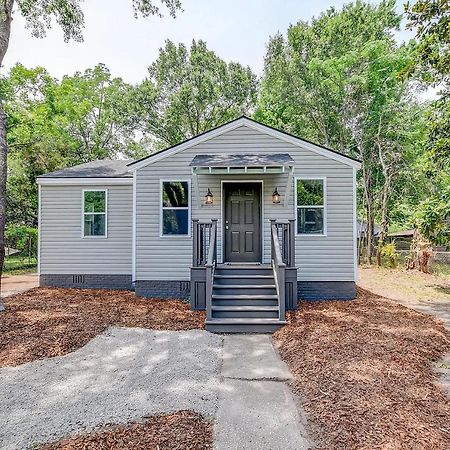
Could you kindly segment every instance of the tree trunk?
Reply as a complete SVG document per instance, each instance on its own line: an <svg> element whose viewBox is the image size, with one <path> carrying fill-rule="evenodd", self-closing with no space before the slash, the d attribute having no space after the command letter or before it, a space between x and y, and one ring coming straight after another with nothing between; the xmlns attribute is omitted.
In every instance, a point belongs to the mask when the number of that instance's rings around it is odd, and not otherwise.
<svg viewBox="0 0 450 450"><path fill-rule="evenodd" d="M0 97L0 299L1 297L1 278L3 270L5 255L5 246L4 237L6 221L6 193L7 171L7 158L8 150L6 133L7 127L7 121L6 114L3 107L3 99ZM2 67L4 57L8 48L10 36L12 15L12 11L14 0L0 0L0 67Z"/></svg>
<svg viewBox="0 0 450 450"><path fill-rule="evenodd" d="M381 220L379 237L376 256L377 258L377 264L380 268L382 264L381 255L382 247L383 247L387 232L388 224L387 216L388 198L390 189L391 181L391 177L387 176L384 183L382 192L381 211Z"/></svg>

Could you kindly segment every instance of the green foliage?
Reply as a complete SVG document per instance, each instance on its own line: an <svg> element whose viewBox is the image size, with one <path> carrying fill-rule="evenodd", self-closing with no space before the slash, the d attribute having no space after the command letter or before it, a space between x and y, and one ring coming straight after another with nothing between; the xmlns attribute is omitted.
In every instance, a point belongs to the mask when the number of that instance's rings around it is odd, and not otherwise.
<svg viewBox="0 0 450 450"><path fill-rule="evenodd" d="M194 40L189 50L184 44L176 45L167 39L164 48L160 49L158 58L149 68L149 77L137 88L135 110L145 133L149 133L156 138L158 147L172 145L208 130L248 112L256 103L256 78L249 67L244 67L237 63L231 62L227 64L212 51L207 49L205 42Z"/></svg>
<svg viewBox="0 0 450 450"><path fill-rule="evenodd" d="M385 244L384 244L381 249L381 256L386 260L388 267L393 268L397 267L397 260L398 256L396 251L396 247L394 242L390 242Z"/></svg>
<svg viewBox="0 0 450 450"><path fill-rule="evenodd" d="M435 245L439 245L450 246L450 184L444 191L440 192L424 201L420 204L417 210L416 225L423 236Z"/></svg>
<svg viewBox="0 0 450 450"><path fill-rule="evenodd" d="M312 206L323 205L323 182L320 180L298 180L297 187L297 206Z"/></svg>
<svg viewBox="0 0 450 450"><path fill-rule="evenodd" d="M21 254L25 254L29 256L37 256L37 252L38 232L37 228L29 227L22 225L8 225L5 231L5 241L7 246L11 248L19 250Z"/></svg>
<svg viewBox="0 0 450 450"><path fill-rule="evenodd" d="M27 26L34 37L46 37L46 30L51 28L54 19L61 29L66 42L70 40L83 41L82 31L84 27L84 16L82 8L82 0L16 0L19 12L25 18ZM175 17L177 12L181 9L181 0L160 0L156 2L149 0L132 0L132 4L135 12L136 17L140 14L145 17L153 15L161 17L162 13L161 6L164 6L172 17Z"/></svg>

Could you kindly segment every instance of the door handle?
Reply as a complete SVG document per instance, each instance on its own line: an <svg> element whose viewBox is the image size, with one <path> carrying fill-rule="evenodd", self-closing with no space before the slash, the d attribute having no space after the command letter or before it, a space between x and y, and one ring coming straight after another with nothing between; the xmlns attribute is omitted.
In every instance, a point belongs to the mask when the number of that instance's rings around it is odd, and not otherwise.
<svg viewBox="0 0 450 450"><path fill-rule="evenodd" d="M228 230L229 228L228 224L227 226L226 224L225 229Z"/></svg>

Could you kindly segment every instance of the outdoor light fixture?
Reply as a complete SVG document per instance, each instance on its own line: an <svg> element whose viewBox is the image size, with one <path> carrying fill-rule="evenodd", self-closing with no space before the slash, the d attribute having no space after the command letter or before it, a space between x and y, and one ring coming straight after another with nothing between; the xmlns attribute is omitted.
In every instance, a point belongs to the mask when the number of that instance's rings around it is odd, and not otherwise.
<svg viewBox="0 0 450 450"><path fill-rule="evenodd" d="M210 205L213 204L213 199L214 199L213 195L210 190L209 187L207 193L205 196L205 203L206 205Z"/></svg>
<svg viewBox="0 0 450 450"><path fill-rule="evenodd" d="M280 202L280 194L278 192L277 187L276 187L272 195L272 200L274 204L279 204Z"/></svg>

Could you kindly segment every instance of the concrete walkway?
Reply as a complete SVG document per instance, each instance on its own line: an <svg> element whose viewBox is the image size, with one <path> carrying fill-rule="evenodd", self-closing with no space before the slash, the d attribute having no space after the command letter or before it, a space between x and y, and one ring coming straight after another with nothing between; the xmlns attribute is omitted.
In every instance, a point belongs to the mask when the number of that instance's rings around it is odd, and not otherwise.
<svg viewBox="0 0 450 450"><path fill-rule="evenodd" d="M312 447L306 432L303 418L297 407L293 396L286 382L292 377L285 363L281 361L273 346L269 335L226 335L224 339L222 375L223 381L219 394L219 404L214 427L214 450L236 450L240 449L265 450L305 450Z"/></svg>

